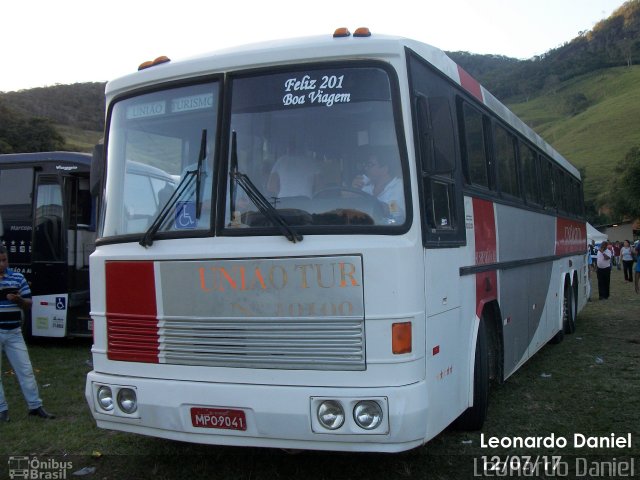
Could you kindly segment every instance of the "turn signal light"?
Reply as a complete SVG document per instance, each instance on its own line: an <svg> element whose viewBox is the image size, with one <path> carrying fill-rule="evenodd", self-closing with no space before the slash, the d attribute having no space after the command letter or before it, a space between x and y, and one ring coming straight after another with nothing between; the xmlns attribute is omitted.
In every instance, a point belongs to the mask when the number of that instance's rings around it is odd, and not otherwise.
<svg viewBox="0 0 640 480"><path fill-rule="evenodd" d="M400 323L396 323L392 324L392 350L393 354L400 354L411 353L412 349L412 326L411 322L404 322Z"/></svg>

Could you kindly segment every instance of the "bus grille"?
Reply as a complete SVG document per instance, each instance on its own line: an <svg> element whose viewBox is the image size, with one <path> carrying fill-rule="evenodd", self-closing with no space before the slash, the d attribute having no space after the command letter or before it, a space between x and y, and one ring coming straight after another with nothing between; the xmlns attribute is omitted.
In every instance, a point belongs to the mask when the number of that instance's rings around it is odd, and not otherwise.
<svg viewBox="0 0 640 480"><path fill-rule="evenodd" d="M159 363L187 365L282 369L345 370L365 370L364 323L362 319L311 318L297 319L218 319L171 318L161 321L159 325Z"/></svg>

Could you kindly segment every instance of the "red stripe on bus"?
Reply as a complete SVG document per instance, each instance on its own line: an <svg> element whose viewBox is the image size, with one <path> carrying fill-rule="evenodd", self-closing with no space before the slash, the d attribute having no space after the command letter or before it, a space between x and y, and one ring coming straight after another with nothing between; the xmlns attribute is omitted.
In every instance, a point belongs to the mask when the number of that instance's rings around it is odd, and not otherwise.
<svg viewBox="0 0 640 480"><path fill-rule="evenodd" d="M497 263L497 249L495 217L493 203L489 201L473 198L475 249L475 264L479 265ZM497 272L494 270L476 274L476 313L480 319L485 304L493 300L497 299Z"/></svg>
<svg viewBox="0 0 640 480"><path fill-rule="evenodd" d="M482 95L481 86L478 81L474 79L474 78L458 65L458 70L461 86L474 96L481 102L484 103L484 100Z"/></svg>
<svg viewBox="0 0 640 480"><path fill-rule="evenodd" d="M583 254L586 252L587 237L586 232L586 223L558 217L556 220L556 232L555 255L563 255L572 253Z"/></svg>
<svg viewBox="0 0 640 480"><path fill-rule="evenodd" d="M147 261L110 261L105 263L106 275L107 352L108 358L113 360L158 363L159 341L157 322L157 314L154 267L153 262Z"/></svg>

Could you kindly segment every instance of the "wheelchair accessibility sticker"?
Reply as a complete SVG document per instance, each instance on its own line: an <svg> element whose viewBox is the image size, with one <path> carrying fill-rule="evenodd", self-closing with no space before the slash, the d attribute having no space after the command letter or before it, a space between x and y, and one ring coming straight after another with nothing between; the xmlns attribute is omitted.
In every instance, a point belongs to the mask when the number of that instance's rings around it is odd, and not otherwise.
<svg viewBox="0 0 640 480"><path fill-rule="evenodd" d="M176 206L175 215L175 229L195 229L197 225L196 214L196 207L195 202L191 201L186 202L177 202Z"/></svg>
<svg viewBox="0 0 640 480"><path fill-rule="evenodd" d="M64 297L56 297L56 301L55 305L56 310L66 310L66 298Z"/></svg>

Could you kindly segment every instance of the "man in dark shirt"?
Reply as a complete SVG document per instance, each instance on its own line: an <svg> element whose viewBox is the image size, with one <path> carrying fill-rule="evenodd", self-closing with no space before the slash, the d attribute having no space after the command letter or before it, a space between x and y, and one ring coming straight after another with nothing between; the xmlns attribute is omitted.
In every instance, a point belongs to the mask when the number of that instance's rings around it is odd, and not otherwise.
<svg viewBox="0 0 640 480"><path fill-rule="evenodd" d="M31 307L31 292L28 284L22 274L9 268L7 250L4 245L0 245L0 371L1 373L2 352L4 351L17 377L29 409L29 415L47 419L56 418L42 407L42 401L39 396L38 387L25 343L22 335L21 324L23 311ZM0 375L0 422L9 422L8 409Z"/></svg>

